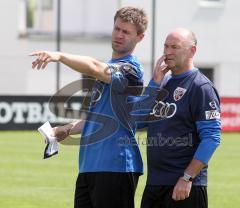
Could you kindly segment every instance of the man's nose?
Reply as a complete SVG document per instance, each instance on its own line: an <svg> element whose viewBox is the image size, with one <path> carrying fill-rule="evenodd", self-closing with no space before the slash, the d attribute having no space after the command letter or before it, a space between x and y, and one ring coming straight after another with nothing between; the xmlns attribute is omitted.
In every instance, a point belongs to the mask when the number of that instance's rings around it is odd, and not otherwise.
<svg viewBox="0 0 240 208"><path fill-rule="evenodd" d="M164 54L167 55L171 54L171 49L167 48L164 49Z"/></svg>
<svg viewBox="0 0 240 208"><path fill-rule="evenodd" d="M123 32L122 31L118 31L116 36L118 37L116 38L121 38L119 39L123 38Z"/></svg>

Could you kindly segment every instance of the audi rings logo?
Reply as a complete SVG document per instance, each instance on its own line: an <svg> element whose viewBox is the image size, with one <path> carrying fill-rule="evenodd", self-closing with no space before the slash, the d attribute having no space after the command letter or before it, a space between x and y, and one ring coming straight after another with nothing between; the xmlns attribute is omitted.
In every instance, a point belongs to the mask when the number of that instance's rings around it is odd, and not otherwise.
<svg viewBox="0 0 240 208"><path fill-rule="evenodd" d="M174 103L170 103L170 104L167 102L165 103L161 101L160 101L153 107L153 111L149 114L152 115L156 116L154 117L165 118L169 118L173 117L176 112L177 108L176 104Z"/></svg>

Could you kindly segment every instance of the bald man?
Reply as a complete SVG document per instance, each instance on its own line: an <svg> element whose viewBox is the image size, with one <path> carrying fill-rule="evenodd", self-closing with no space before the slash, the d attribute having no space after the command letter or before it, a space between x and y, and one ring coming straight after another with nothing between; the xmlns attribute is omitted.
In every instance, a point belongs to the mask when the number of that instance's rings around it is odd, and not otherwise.
<svg viewBox="0 0 240 208"><path fill-rule="evenodd" d="M212 83L194 66L193 59L197 49L197 40L195 34L187 29L183 28L177 28L168 34L164 44L164 55L157 61L153 78L148 85L152 87L162 88L168 91L168 95L163 101L157 102L150 114L161 119L158 121L145 124L148 129L147 136L147 150L148 172L146 185L142 199L141 208L208 208L207 191L207 167L209 161L220 142L221 123L220 118L220 103L218 94Z"/></svg>

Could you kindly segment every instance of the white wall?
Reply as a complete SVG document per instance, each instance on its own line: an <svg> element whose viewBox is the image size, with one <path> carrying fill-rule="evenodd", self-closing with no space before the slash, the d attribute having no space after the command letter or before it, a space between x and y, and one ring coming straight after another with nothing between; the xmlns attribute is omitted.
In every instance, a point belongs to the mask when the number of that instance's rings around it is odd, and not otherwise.
<svg viewBox="0 0 240 208"><path fill-rule="evenodd" d="M238 9L240 5L240 1L231 0L223 1L222 7L205 7L200 4L201 0L184 0L178 1L170 0L162 0L158 2L157 32L158 34L157 42L157 54L162 54L162 44L167 33L175 27L186 27L194 31L198 39L198 50L195 59L196 66L211 67L215 68L215 76L214 78L216 87L219 89L220 95L227 96L240 96L240 77L239 62L240 48L237 46L240 35L240 29L237 22L240 16Z"/></svg>
<svg viewBox="0 0 240 208"><path fill-rule="evenodd" d="M0 95L50 95L56 92L56 67L54 63L49 64L46 71L39 70L41 71L31 70L31 63L34 58L27 56L30 52L38 50L56 50L56 44L53 39L25 38L18 38L19 10L19 0L13 0L11 1L0 1L0 25L4 25L1 29L0 43L1 47L0 54ZM62 46L62 50L71 53L81 54L93 56L99 59L103 60L111 56L110 41L89 41L63 41ZM60 86L62 87L67 84L80 78L79 73L72 71L61 65L61 80ZM11 15L8 19L9 11L11 11ZM108 27L112 28L112 24Z"/></svg>
<svg viewBox="0 0 240 208"><path fill-rule="evenodd" d="M117 8L117 1L101 0L102 1L90 0L85 1L81 0L68 0L66 1L62 1L62 26L66 32L75 33L83 30L91 34L97 32L104 35L110 33L111 33L111 27L113 24L113 17L115 12ZM105 8L112 8L110 9L104 9ZM74 21L72 18L74 15Z"/></svg>

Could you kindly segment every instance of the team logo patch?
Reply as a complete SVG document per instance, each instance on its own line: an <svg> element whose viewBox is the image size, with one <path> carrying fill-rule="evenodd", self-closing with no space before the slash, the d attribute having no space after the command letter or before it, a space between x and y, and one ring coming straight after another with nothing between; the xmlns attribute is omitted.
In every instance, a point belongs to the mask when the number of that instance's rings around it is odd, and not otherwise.
<svg viewBox="0 0 240 208"><path fill-rule="evenodd" d="M126 73L127 72L128 73L136 76L137 75L135 70L134 66L130 65L132 64L125 63L124 64L120 66L120 70Z"/></svg>
<svg viewBox="0 0 240 208"><path fill-rule="evenodd" d="M173 97L175 101L177 101L181 99L184 95L187 90L185 88L177 87L174 92Z"/></svg>
<svg viewBox="0 0 240 208"><path fill-rule="evenodd" d="M210 103L209 101L209 105L212 109L216 109L217 107L217 105L215 101L211 101Z"/></svg>
<svg viewBox="0 0 240 208"><path fill-rule="evenodd" d="M205 114L206 120L216 119L220 119L220 112L217 110L212 110L208 111L205 111Z"/></svg>
<svg viewBox="0 0 240 208"><path fill-rule="evenodd" d="M123 67L124 70L129 71L133 68L129 65L127 64L124 64Z"/></svg>

